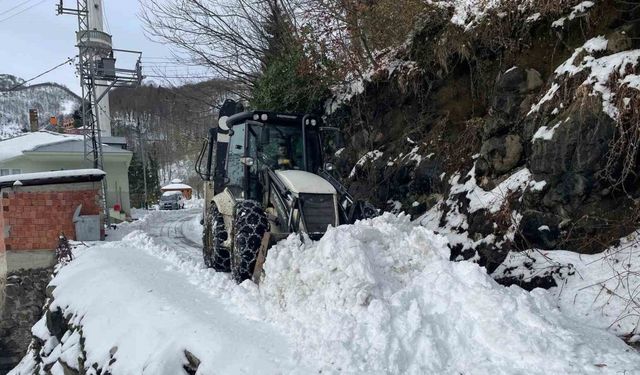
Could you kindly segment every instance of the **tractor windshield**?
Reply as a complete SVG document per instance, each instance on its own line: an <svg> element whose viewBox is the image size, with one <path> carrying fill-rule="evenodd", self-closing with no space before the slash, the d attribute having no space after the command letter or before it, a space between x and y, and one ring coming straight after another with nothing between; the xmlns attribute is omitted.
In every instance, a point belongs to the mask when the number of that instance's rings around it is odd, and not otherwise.
<svg viewBox="0 0 640 375"><path fill-rule="evenodd" d="M249 122L233 126L233 135L230 137L226 170L228 181L226 185L235 195L240 196L247 192L246 198L257 199L261 198L262 188L259 176L266 169L287 169L306 170L313 173L321 167L322 160L319 135L315 129L309 128L305 129L306 144L303 148L303 139L301 126L266 124ZM306 169L305 167L304 148L306 148Z"/></svg>
<svg viewBox="0 0 640 375"><path fill-rule="evenodd" d="M306 170L314 173L321 165L321 153L319 145L319 138L317 132L313 129L307 128L305 132L306 144L306 168L305 163L302 130L300 126L285 126L269 124L263 125L249 125L248 143L248 156L252 157L255 161L255 166L258 170L267 167L274 169L291 169Z"/></svg>

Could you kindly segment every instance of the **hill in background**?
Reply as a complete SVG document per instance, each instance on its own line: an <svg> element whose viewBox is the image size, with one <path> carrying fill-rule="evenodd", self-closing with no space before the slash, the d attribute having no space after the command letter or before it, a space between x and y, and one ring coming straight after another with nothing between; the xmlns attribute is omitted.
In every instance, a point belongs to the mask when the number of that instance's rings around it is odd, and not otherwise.
<svg viewBox="0 0 640 375"><path fill-rule="evenodd" d="M29 120L29 109L38 109L40 127L45 125L51 116L70 115L78 108L81 102L81 98L66 87L55 83L45 83L19 87L10 91L3 90L10 90L25 81L20 78L7 74L0 74L0 90L5 91L0 93L0 139L6 139L21 133L23 129L28 128Z"/></svg>

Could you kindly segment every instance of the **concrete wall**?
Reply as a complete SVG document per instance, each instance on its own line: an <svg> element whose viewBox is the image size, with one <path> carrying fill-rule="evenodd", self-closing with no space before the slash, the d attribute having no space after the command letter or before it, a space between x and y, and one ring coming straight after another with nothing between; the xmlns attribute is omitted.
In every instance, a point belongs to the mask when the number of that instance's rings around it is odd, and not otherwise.
<svg viewBox="0 0 640 375"><path fill-rule="evenodd" d="M49 153L37 152L39 153L28 153L21 157L0 163L0 168L21 169L22 173L78 169L89 168L93 168L92 162L84 159L81 154ZM109 207L113 207L116 202L120 202L122 207L126 213L130 213L129 183L128 176L128 169L131 159L131 153L123 153L121 154L105 154L104 170L107 174L106 178L107 182L107 203Z"/></svg>

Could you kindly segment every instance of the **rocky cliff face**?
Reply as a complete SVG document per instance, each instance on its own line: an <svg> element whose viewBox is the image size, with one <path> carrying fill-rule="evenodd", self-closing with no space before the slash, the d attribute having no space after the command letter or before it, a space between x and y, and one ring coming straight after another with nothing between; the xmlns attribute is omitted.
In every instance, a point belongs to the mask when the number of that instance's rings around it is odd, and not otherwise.
<svg viewBox="0 0 640 375"><path fill-rule="evenodd" d="M379 57L380 64L364 78L341 90L327 106L328 119L346 129L348 146L336 161L343 176L357 194L393 209L406 211L438 230L450 234L453 259L474 259L492 271L502 262L508 251L516 249L568 249L585 253L597 253L640 226L640 128L639 123L640 75L640 27L637 7L614 1L563 1L552 6L539 4L526 9L507 4L493 10L475 24L465 27L451 23L449 12L435 7L406 45Z"/></svg>

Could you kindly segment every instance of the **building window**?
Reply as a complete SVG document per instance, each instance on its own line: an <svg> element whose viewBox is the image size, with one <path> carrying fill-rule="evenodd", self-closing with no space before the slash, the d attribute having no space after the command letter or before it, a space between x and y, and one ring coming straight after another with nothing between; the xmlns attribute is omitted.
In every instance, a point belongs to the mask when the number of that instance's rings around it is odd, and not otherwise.
<svg viewBox="0 0 640 375"><path fill-rule="evenodd" d="M7 168L5 169L0 169L0 176L4 176L8 175L19 174L21 173L21 169L11 169Z"/></svg>

